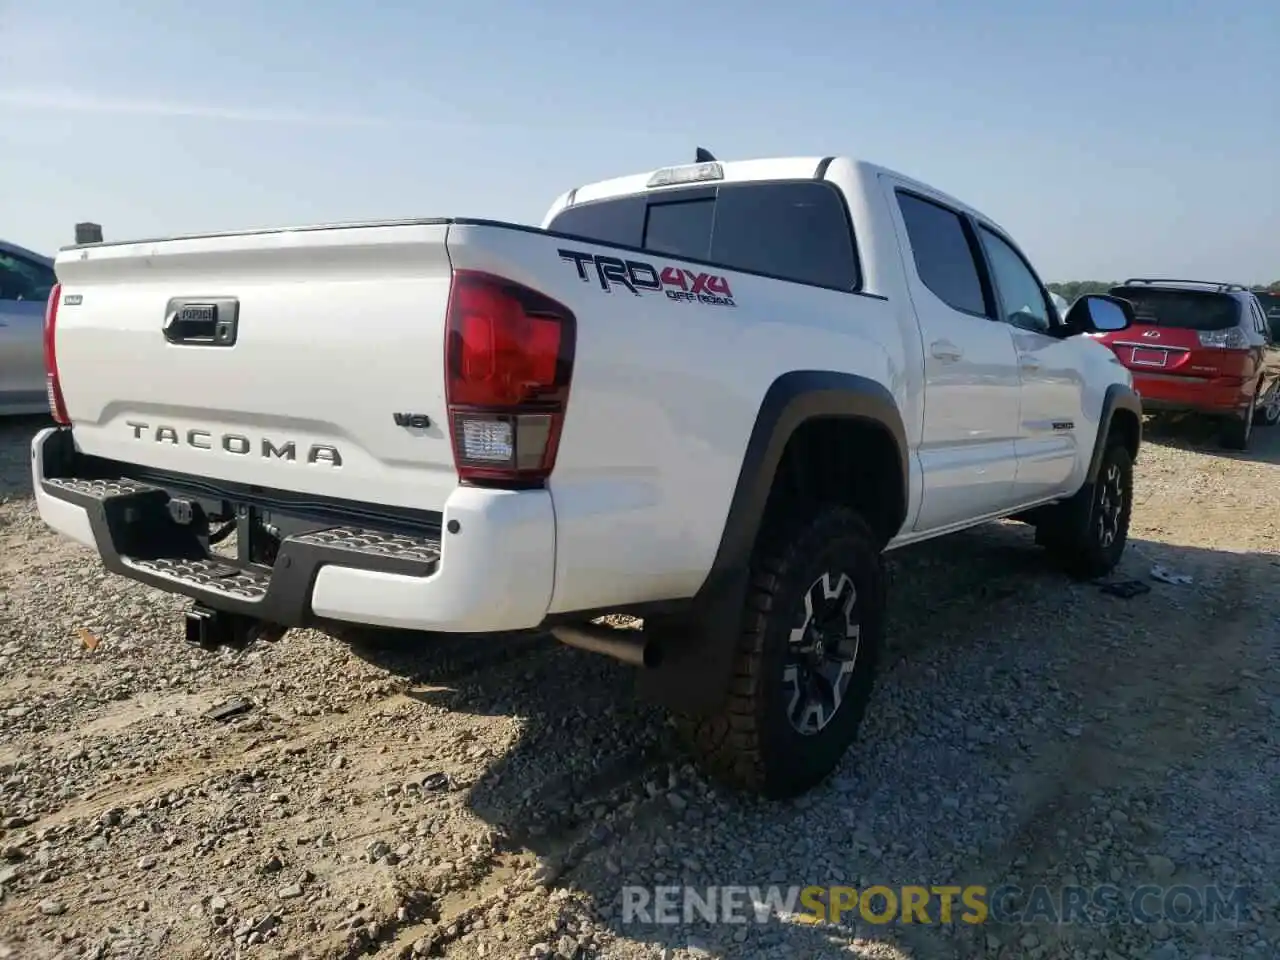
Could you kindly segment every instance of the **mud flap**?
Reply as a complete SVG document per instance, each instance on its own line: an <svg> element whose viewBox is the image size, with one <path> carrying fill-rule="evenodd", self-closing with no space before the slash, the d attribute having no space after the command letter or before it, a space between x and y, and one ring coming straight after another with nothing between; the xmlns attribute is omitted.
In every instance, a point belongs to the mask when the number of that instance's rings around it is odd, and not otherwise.
<svg viewBox="0 0 1280 960"><path fill-rule="evenodd" d="M693 718L709 716L719 711L728 697L737 645L741 632L749 575L745 570L737 574L719 577L714 585L709 585L690 614L677 617L656 617L645 619L645 630L662 648L662 659L656 668L637 672L637 694L645 700L672 711Z"/></svg>

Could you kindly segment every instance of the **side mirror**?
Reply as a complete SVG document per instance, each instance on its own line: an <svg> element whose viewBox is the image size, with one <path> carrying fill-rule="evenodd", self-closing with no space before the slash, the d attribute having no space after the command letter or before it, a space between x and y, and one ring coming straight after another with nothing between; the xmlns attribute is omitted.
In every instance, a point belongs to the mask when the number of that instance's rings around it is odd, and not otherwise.
<svg viewBox="0 0 1280 960"><path fill-rule="evenodd" d="M1072 334L1099 333L1109 333L1125 330L1135 322L1135 316L1131 304L1123 299L1107 295L1085 295L1076 300L1069 310L1065 319L1066 325Z"/></svg>

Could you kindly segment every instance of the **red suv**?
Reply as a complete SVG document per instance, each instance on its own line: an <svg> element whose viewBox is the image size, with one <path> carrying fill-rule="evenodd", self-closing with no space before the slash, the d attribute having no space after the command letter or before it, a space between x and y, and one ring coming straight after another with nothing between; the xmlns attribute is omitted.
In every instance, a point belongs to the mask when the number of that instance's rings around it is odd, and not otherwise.
<svg viewBox="0 0 1280 960"><path fill-rule="evenodd" d="M1253 425L1270 426L1280 420L1280 386L1275 352L1268 365L1268 351L1272 344L1265 311L1252 291L1242 285L1175 280L1131 278L1109 292L1132 303L1137 322L1123 331L1099 336L1131 371L1145 411L1195 412L1219 417L1221 424L1220 443L1229 449L1247 449Z"/></svg>

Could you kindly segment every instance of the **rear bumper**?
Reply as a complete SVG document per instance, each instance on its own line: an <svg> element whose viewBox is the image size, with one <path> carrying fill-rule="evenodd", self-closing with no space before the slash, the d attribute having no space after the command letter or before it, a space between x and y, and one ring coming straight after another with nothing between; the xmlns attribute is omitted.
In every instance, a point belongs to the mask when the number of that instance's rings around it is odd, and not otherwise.
<svg viewBox="0 0 1280 960"><path fill-rule="evenodd" d="M1231 414L1247 408L1250 398L1246 382L1239 378L1200 378L1145 374L1132 371L1135 389L1140 393L1144 410L1155 411L1189 411L1210 414Z"/></svg>
<svg viewBox="0 0 1280 960"><path fill-rule="evenodd" d="M353 516L347 521L316 523L282 538L272 567L209 555L192 532L171 518L168 492L162 485L78 471L70 431L50 427L36 435L32 447L33 486L40 516L52 529L98 551L108 570L160 589L186 595L212 608L292 627L330 620L404 629L446 632L500 632L536 628L545 618L554 586L555 522L549 491L498 491L460 487L449 496L437 527L419 525L392 528Z"/></svg>

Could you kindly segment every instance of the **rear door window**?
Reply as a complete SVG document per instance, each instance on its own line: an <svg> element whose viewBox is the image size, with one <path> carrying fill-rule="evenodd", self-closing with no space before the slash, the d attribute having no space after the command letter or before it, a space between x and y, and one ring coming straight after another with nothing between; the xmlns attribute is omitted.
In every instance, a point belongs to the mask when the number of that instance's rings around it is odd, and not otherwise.
<svg viewBox="0 0 1280 960"><path fill-rule="evenodd" d="M1255 331L1265 338L1267 337L1267 327L1266 320L1260 305L1256 301L1250 304L1251 313L1253 317L1253 324Z"/></svg>
<svg viewBox="0 0 1280 960"><path fill-rule="evenodd" d="M849 291L860 288L860 275L854 238L846 209L836 188L819 180L736 183L621 197L568 208L552 220L548 229L606 243L629 246L786 280Z"/></svg>
<svg viewBox="0 0 1280 960"><path fill-rule="evenodd" d="M1240 322L1241 303L1230 295L1198 290L1177 290L1122 286L1111 289L1111 294L1129 301L1133 306L1136 322L1145 325L1204 331L1218 331L1232 328Z"/></svg>
<svg viewBox="0 0 1280 960"><path fill-rule="evenodd" d="M897 191L898 203L906 228L913 259L920 281L936 296L953 309L978 316L987 316L987 308L975 252L964 223L960 215L946 207L902 191Z"/></svg>

